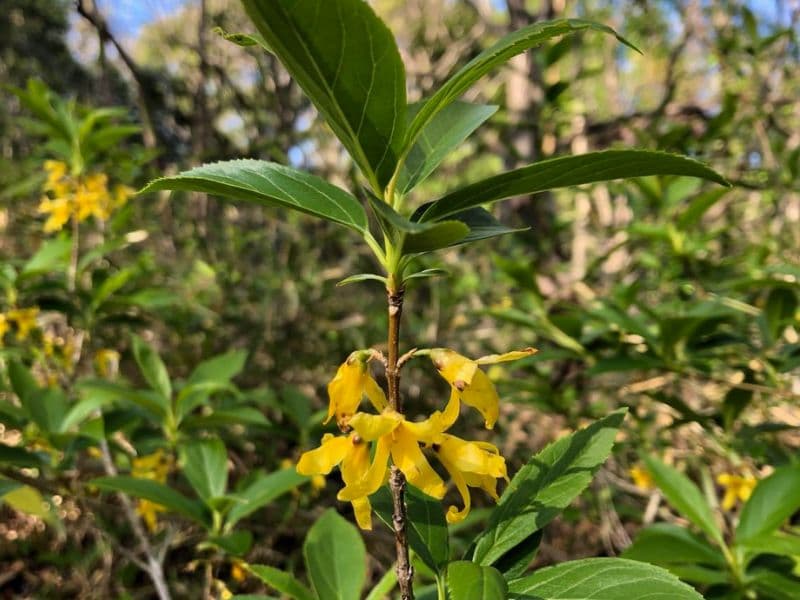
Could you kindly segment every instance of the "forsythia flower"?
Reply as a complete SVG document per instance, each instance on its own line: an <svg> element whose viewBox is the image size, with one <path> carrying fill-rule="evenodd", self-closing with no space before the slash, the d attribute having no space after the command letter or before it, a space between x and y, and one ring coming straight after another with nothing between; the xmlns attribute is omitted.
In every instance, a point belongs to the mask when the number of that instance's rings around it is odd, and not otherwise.
<svg viewBox="0 0 800 600"><path fill-rule="evenodd" d="M368 350L352 352L347 360L340 366L335 376L328 386L328 392L330 400L328 413L325 424L335 415L337 423L341 429L345 429L348 420L357 410L365 394L378 412L386 408L386 401L385 394L370 375L367 364L372 357L372 352Z"/></svg>
<svg viewBox="0 0 800 600"><path fill-rule="evenodd" d="M10 328L9 321L6 315L0 312L0 348L3 344L3 338Z"/></svg>
<svg viewBox="0 0 800 600"><path fill-rule="evenodd" d="M461 401L477 409L485 419L485 425L488 430L494 426L499 414L499 397L493 384L489 378L478 366L516 360L532 355L537 351L532 348L510 352L499 355L489 355L473 360L467 358L450 349L442 348L438 348L430 350L430 357L440 374L452 387L458 394Z"/></svg>
<svg viewBox="0 0 800 600"><path fill-rule="evenodd" d="M17 329L16 338L19 340L25 340L29 335L31 330L36 327L36 318L39 312L39 307L33 307L22 309L14 309L7 312L5 318L9 321L13 321L16 325Z"/></svg>
<svg viewBox="0 0 800 600"><path fill-rule="evenodd" d="M131 473L133 477L152 480L164 484L172 468L172 458L164 454L163 450L159 449L154 453L133 459ZM157 513L166 512L166 507L149 500L140 499L137 504L137 511L142 517L151 533L157 529Z"/></svg>
<svg viewBox="0 0 800 600"><path fill-rule="evenodd" d="M44 168L48 175L42 190L47 194L41 199L38 209L39 213L49 215L44 227L44 232L60 231L74 216L79 223L93 216L99 220L107 220L111 215L112 211L124 205L134 192L131 188L123 185L114 186L113 194L109 192L107 175L100 173L96 173L78 177L69 176L66 163L57 161L45 161Z"/></svg>
<svg viewBox="0 0 800 600"><path fill-rule="evenodd" d="M445 483L429 463L422 449L430 447L450 475L463 501L464 509L450 506L446 515L448 522L454 523L464 519L472 506L468 487L480 487L497 500L497 480L501 478L508 480L505 461L496 447L489 443L468 441L446 433L458 418L461 401L480 410L490 428L497 419L499 399L492 383L477 365L518 359L533 354L533 349L488 356L474 361L447 349L435 349L430 352L431 358L444 378L451 384L450 399L443 411L436 411L425 420L413 422L387 405L385 396L370 374L367 365L374 353L368 350L354 352L340 368L328 387L330 399L328 421L335 415L344 435L325 434L320 447L302 454L296 470L303 475L326 475L339 464L345 486L337 494L338 500L351 502L359 527L371 530L371 507L369 497L386 482L389 459L402 472L409 483L431 497L442 499L446 491ZM380 414L357 412L364 394Z"/></svg>
<svg viewBox="0 0 800 600"><path fill-rule="evenodd" d="M641 465L637 464L629 469L629 474L635 486L644 492L654 488L654 482L649 472Z"/></svg>
<svg viewBox="0 0 800 600"><path fill-rule="evenodd" d="M119 361L120 357L119 352L111 349L104 348L97 351L94 357L95 367L98 374L102 377L107 378L116 376L119 370Z"/></svg>
<svg viewBox="0 0 800 600"><path fill-rule="evenodd" d="M727 473L720 474L717 478L717 483L721 485L725 490L724 496L721 505L722 509L728 511L732 509L736 504L738 499L743 502L748 500L757 482L755 478L749 471L745 471L744 475L738 475Z"/></svg>

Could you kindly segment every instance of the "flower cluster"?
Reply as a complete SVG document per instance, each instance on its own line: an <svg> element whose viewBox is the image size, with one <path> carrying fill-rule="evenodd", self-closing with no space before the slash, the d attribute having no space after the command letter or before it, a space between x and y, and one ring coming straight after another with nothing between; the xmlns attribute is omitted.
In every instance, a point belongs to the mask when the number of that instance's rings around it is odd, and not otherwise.
<svg viewBox="0 0 800 600"><path fill-rule="evenodd" d="M721 503L722 510L731 511L736 505L737 501L746 502L749 498L758 481L750 471L745 469L742 474L724 473L717 476L717 483L724 488L724 496Z"/></svg>
<svg viewBox="0 0 800 600"><path fill-rule="evenodd" d="M41 200L38 209L39 213L48 215L44 228L45 232L59 231L74 217L79 223L91 217L104 221L110 218L112 212L125 204L134 191L125 185L116 185L111 192L108 187L108 179L105 174L95 173L76 177L69 174L66 163L49 160L43 164L47 175L43 188L45 194Z"/></svg>
<svg viewBox="0 0 800 600"><path fill-rule="evenodd" d="M468 487L480 487L497 501L497 479L507 479L505 460L495 446L486 442L464 440L445 432L457 421L462 403L479 410L489 430L495 425L499 411L499 398L492 382L479 366L524 358L536 351L529 349L471 360L449 349L438 348L427 351L434 365L451 387L450 399L442 411L437 410L424 420L412 422L388 404L384 392L371 376L368 365L375 353L369 350L353 352L327 387L330 401L327 422L334 418L344 435L325 434L319 448L303 453L296 470L303 475L325 475L339 464L344 485L337 497L352 504L357 522L362 529L371 529L371 507L369 496L377 491L387 479L389 459L403 473L408 482L429 496L440 499L446 494L446 484L428 461L423 449L430 449L450 476L463 501L463 508L449 506L446 516L449 523L455 523L464 519L472 506ZM364 396L370 401L377 414L358 411Z"/></svg>
<svg viewBox="0 0 800 600"><path fill-rule="evenodd" d="M3 338L11 329L13 324L16 329L16 340L21 341L27 339L31 333L37 326L37 318L39 311L39 307L31 307L29 308L16 308L0 314L0 347L3 347Z"/></svg>
<svg viewBox="0 0 800 600"><path fill-rule="evenodd" d="M131 467L131 475L136 478L152 480L161 483L165 483L174 466L174 462L172 456L165 454L162 449L158 449L154 453L132 459ZM157 514L166 511L166 507L146 499L140 499L137 504L136 511L141 516L149 530L153 533L157 528Z"/></svg>

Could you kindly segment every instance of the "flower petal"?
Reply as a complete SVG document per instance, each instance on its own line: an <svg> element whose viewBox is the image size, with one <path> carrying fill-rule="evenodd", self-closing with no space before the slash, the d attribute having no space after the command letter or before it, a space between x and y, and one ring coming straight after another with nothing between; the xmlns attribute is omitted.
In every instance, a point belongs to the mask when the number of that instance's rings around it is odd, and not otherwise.
<svg viewBox="0 0 800 600"><path fill-rule="evenodd" d="M476 370L471 383L461 394L461 399L464 403L477 409L485 419L485 427L490 430L496 422L499 415L499 397L493 384L486 374L480 370Z"/></svg>
<svg viewBox="0 0 800 600"><path fill-rule="evenodd" d="M470 384L477 369L477 364L472 360L457 353L451 349L443 348L435 348L430 351L430 358L442 377L452 385L460 389Z"/></svg>
<svg viewBox="0 0 800 600"><path fill-rule="evenodd" d="M535 354L538 350L529 347L525 349L516 351L512 351L501 354L493 354L482 357L475 360L476 364L480 365L491 364L502 362L518 360Z"/></svg>
<svg viewBox="0 0 800 600"><path fill-rule="evenodd" d="M393 410L387 410L379 415L375 415L364 413L357 413L350 418L348 425L354 429L363 440L368 441L373 441L380 438L396 429L403 420L403 416Z"/></svg>
<svg viewBox="0 0 800 600"><path fill-rule="evenodd" d="M328 474L332 468L341 462L352 445L351 441L349 437L341 436L335 437L329 434L323 437L322 445L318 448L304 453L298 462L296 469L299 474L306 475Z"/></svg>
<svg viewBox="0 0 800 600"><path fill-rule="evenodd" d="M459 414L460 403L459 398L459 393L456 388L452 388L450 398L444 411L436 411L431 414L429 418L419 422L412 422L404 421L403 426L414 435L416 439L427 444L438 443L438 439L440 435L454 424Z"/></svg>
<svg viewBox="0 0 800 600"><path fill-rule="evenodd" d="M447 522L453 524L464 520L468 514L471 507L471 499L465 478L461 472L444 456L440 453L438 456L440 461L450 475L451 478L462 498L464 508L459 511L457 506L453 505L449 506L446 515Z"/></svg>
<svg viewBox="0 0 800 600"><path fill-rule="evenodd" d="M416 487L426 494L435 498L440 499L444 496L446 489L443 481L430 465L419 447L417 439L404 427L400 427L394 433L394 442L391 446L391 453L394 464L402 471L408 482Z"/></svg>
<svg viewBox="0 0 800 600"><path fill-rule="evenodd" d="M369 468L358 480L352 481L345 479L346 486L339 491L337 498L343 501L352 501L359 497L373 494L384 483L386 476L389 453L389 447L391 443L391 436L386 436L379 439L376 445L375 454Z"/></svg>
<svg viewBox="0 0 800 600"><path fill-rule="evenodd" d="M329 405L328 413L325 424L335 415L338 424L342 427L350 416L355 413L359 406L363 395L365 378L369 376L366 369L366 363L359 359L358 352L353 352L348 358L338 369L336 374L328 385Z"/></svg>
<svg viewBox="0 0 800 600"><path fill-rule="evenodd" d="M372 404L378 412L382 412L388 405L384 391L380 388L374 379L367 373L364 382L364 392Z"/></svg>
<svg viewBox="0 0 800 600"><path fill-rule="evenodd" d="M359 497L351 501L357 524L363 530L371 530L372 528L371 505L369 499L366 497Z"/></svg>

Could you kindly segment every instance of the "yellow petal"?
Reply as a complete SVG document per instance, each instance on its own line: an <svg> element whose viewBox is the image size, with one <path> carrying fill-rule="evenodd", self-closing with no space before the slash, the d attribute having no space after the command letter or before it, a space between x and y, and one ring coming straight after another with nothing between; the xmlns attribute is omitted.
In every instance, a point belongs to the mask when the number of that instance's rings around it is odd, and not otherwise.
<svg viewBox="0 0 800 600"><path fill-rule="evenodd" d="M401 470L410 484L416 487L426 494L440 500L444 496L446 489L444 483L428 462L421 450L417 441L411 433L400 427L394 433L394 442L391 447L391 453L394 464Z"/></svg>
<svg viewBox="0 0 800 600"><path fill-rule="evenodd" d="M430 351L430 356L434 365L445 380L452 385L460 389L470 384L477 369L477 365L474 361L463 356L450 349L442 348L437 348Z"/></svg>
<svg viewBox="0 0 800 600"><path fill-rule="evenodd" d="M357 481L345 481L347 485L338 492L337 499L344 501L352 501L359 497L371 495L382 485L385 479L389 454L389 449L391 442L391 436L386 436L378 440L372 462L365 474Z"/></svg>
<svg viewBox="0 0 800 600"><path fill-rule="evenodd" d="M439 456L448 462L456 469L465 473L472 473L478 475L486 475L496 478L506 478L506 468L504 459L493 445L485 442L470 442L451 435L446 434L442 436L442 440L438 447Z"/></svg>
<svg viewBox="0 0 800 600"><path fill-rule="evenodd" d="M471 505L471 499L467 484L462 473L451 463L443 456L439 453L439 459L442 464L447 470L461 497L464 505L463 509L459 511L457 506L453 505L449 506L446 515L447 522L453 524L464 520L470 511Z"/></svg>
<svg viewBox="0 0 800 600"><path fill-rule="evenodd" d="M386 405L385 395L371 376L367 367L367 363L372 355L370 351L354 351L340 367L328 386L329 408L325 424L335 415L339 428L346 428L349 419L357 410L365 393L374 406L379 410L383 410Z"/></svg>
<svg viewBox="0 0 800 600"><path fill-rule="evenodd" d="M502 362L518 360L535 354L537 350L533 348L527 348L525 349L516 351L512 351L501 354L495 354L489 355L476 359L475 362L479 365L492 364Z"/></svg>
<svg viewBox="0 0 800 600"><path fill-rule="evenodd" d="M732 485L733 480L734 476L728 473L723 473L717 476L717 483L723 486L728 486Z"/></svg>
<svg viewBox="0 0 800 600"><path fill-rule="evenodd" d="M403 416L391 409L385 411L379 415L375 415L364 413L357 413L350 418L348 425L354 429L363 440L368 441L374 441L391 432L398 427L403 420Z"/></svg>
<svg viewBox="0 0 800 600"><path fill-rule="evenodd" d="M493 384L486 374L479 370L475 371L471 384L461 393L461 399L464 403L477 409L481 414L485 420L485 427L490 430L496 422L499 415L499 397Z"/></svg>
<svg viewBox="0 0 800 600"><path fill-rule="evenodd" d="M387 406L387 400L384 392L370 375L368 373L364 382L364 393L378 412L383 411Z"/></svg>
<svg viewBox="0 0 800 600"><path fill-rule="evenodd" d="M356 520L359 527L363 530L372 530L371 506L368 497L361 497L353 500L351 502Z"/></svg>
<svg viewBox="0 0 800 600"><path fill-rule="evenodd" d="M732 488L728 488L725 493L721 505L722 509L726 511L731 510L735 506L737 498L737 492Z"/></svg>
<svg viewBox="0 0 800 600"><path fill-rule="evenodd" d="M464 479L468 486L473 487L479 487L488 493L496 502L500 499L497 493L497 479L489 475L478 475L470 473L463 473Z"/></svg>
<svg viewBox="0 0 800 600"><path fill-rule="evenodd" d="M369 445L356 435L350 435L348 438L350 442L350 447L344 456L340 468L343 480L346 485L354 484L360 482L368 472L370 465L370 458Z"/></svg>
<svg viewBox="0 0 800 600"><path fill-rule="evenodd" d="M451 427L457 419L460 406L458 389L452 388L450 399L444 411L436 411L423 421L415 422L404 421L403 425L418 441L428 444L433 444L438 443L438 439L442 433Z"/></svg>
<svg viewBox="0 0 800 600"><path fill-rule="evenodd" d="M337 437L326 435L323 439L322 445L318 448L304 453L298 462L296 469L299 474L306 475L328 474L332 468L341 462L346 454L352 446L351 440L347 437L341 436Z"/></svg>

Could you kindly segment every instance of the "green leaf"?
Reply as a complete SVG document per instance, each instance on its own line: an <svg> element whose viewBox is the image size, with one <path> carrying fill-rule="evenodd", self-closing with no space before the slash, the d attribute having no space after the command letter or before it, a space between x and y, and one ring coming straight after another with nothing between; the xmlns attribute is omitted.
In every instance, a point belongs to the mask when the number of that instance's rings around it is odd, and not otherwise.
<svg viewBox="0 0 800 600"><path fill-rule="evenodd" d="M713 189L699 195L693 199L682 213L677 218L675 222L679 230L685 231L697 224L706 212L720 200L724 195L728 193L729 189Z"/></svg>
<svg viewBox="0 0 800 600"><path fill-rule="evenodd" d="M266 51L271 53L272 51L263 36L257 33L251 33L251 34L239 32L231 33L227 32L221 27L217 26L212 29L212 31L224 39L240 46L247 47L256 45L260 46Z"/></svg>
<svg viewBox="0 0 800 600"><path fill-rule="evenodd" d="M222 535L209 536L205 542L216 547L233 556L243 556L251 549L253 542L253 535L251 531L241 530Z"/></svg>
<svg viewBox="0 0 800 600"><path fill-rule="evenodd" d="M427 567L439 574L449 559L449 540L446 520L441 502L427 496L412 486L407 486L406 502L409 519L407 531L409 546ZM373 509L378 516L389 528L393 528L393 502L389 489L385 486L371 497Z"/></svg>
<svg viewBox="0 0 800 600"><path fill-rule="evenodd" d="M207 514L203 506L198 502L187 498L166 485L153 480L136 478L131 476L114 476L94 479L90 483L98 488L103 490L120 492L152 501L172 511L182 515L204 526L209 526Z"/></svg>
<svg viewBox="0 0 800 600"><path fill-rule="evenodd" d="M794 535L774 533L750 539L736 541L737 546L741 546L749 550L757 553L776 554L787 556L800 556L800 535Z"/></svg>
<svg viewBox="0 0 800 600"><path fill-rule="evenodd" d="M50 515L50 510L48 504L37 489L27 485L18 485L13 487L13 489L7 489L10 487L7 483L5 492L2 495L2 502L23 513L41 518L46 520Z"/></svg>
<svg viewBox="0 0 800 600"><path fill-rule="evenodd" d="M152 389L166 400L170 400L172 395L172 388L168 373L164 364L157 352L148 344L138 336L133 336L132 341L132 347L135 359L138 365L142 375Z"/></svg>
<svg viewBox="0 0 800 600"><path fill-rule="evenodd" d="M421 107L409 125L406 140L406 148L415 143L422 132L439 112L456 100L481 78L495 68L513 57L554 37L590 29L613 35L622 42L634 48L610 28L593 22L571 19L563 19L537 23L506 35L493 45L482 52L449 78Z"/></svg>
<svg viewBox="0 0 800 600"><path fill-rule="evenodd" d="M758 573L752 578L752 585L759 593L758 597L773 600L796 600L800 595L800 583L797 579L778 572L765 570Z"/></svg>
<svg viewBox="0 0 800 600"><path fill-rule="evenodd" d="M704 539L692 533L683 527L666 523L658 523L640 530L633 544L626 549L622 555L623 558L666 566L671 564L690 563L706 564L724 568L726 564L725 560L719 549L713 547Z"/></svg>
<svg viewBox="0 0 800 600"><path fill-rule="evenodd" d="M244 489L235 493L236 498L240 503L235 506L228 512L226 520L226 529L233 527L236 523L285 493L291 491L309 479L296 473L295 467L291 467L265 475L260 475Z"/></svg>
<svg viewBox="0 0 800 600"><path fill-rule="evenodd" d="M435 226L419 233L410 234L406 234L403 245L403 254L417 254L437 250L461 242L469 233L469 227L460 221L453 220L436 222Z"/></svg>
<svg viewBox="0 0 800 600"><path fill-rule="evenodd" d="M530 194L547 190L596 182L653 175L676 175L698 177L724 185L729 185L726 180L702 163L682 156L661 152L642 150L608 150L575 156L569 156L545 160L474 183L453 192L432 203L419 221L436 221L475 206L519 195Z"/></svg>
<svg viewBox="0 0 800 600"><path fill-rule="evenodd" d="M46 464L39 454L31 452L24 448L19 446L10 446L0 443L0 464L4 464L11 465L22 468L40 468Z"/></svg>
<svg viewBox="0 0 800 600"><path fill-rule="evenodd" d="M630 600L634 598L647 598L651 600L702 600L702 596L664 569L644 563L615 558L594 558L563 563L557 566L540 569L535 574L509 582L509 598L513 600Z"/></svg>
<svg viewBox="0 0 800 600"><path fill-rule="evenodd" d="M643 459L656 484L673 507L680 513L704 532L716 543L722 547L724 543L723 537L708 503L701 492L690 479L675 469L665 464L656 458L644 455Z"/></svg>
<svg viewBox="0 0 800 600"><path fill-rule="evenodd" d="M478 565L468 561L453 561L448 566L447 576L448 588L453 600L506 600L508 588L507 583L499 571L492 567Z"/></svg>
<svg viewBox="0 0 800 600"><path fill-rule="evenodd" d="M71 238L62 235L60 237L45 241L34 255L23 265L20 275L24 277L54 271L65 271L68 265L72 244Z"/></svg>
<svg viewBox="0 0 800 600"><path fill-rule="evenodd" d="M31 373L23 364L16 360L8 360L7 371L12 390L18 397L23 407L40 389Z"/></svg>
<svg viewBox="0 0 800 600"><path fill-rule="evenodd" d="M294 600L316 600L317 596L292 575L286 572L267 565L248 565L246 568L268 586L283 594L287 595Z"/></svg>
<svg viewBox="0 0 800 600"><path fill-rule="evenodd" d="M379 282L386 286L388 281L387 278L376 274L364 273L360 274L356 274L345 278L338 282L335 286L339 287L363 281L374 280Z"/></svg>
<svg viewBox="0 0 800 600"><path fill-rule="evenodd" d="M486 210L480 207L475 207L452 215L450 219L462 222L469 227L469 232L467 236L457 242L457 244L465 244L503 235L527 230L529 228L510 228L505 226L496 219Z"/></svg>
<svg viewBox="0 0 800 600"><path fill-rule="evenodd" d="M82 399L72 406L66 414L61 423L60 432L67 432L73 427L78 425L97 410L113 402L113 399L110 395L91 395Z"/></svg>
<svg viewBox="0 0 800 600"><path fill-rule="evenodd" d="M2 478L0 478L0 499L2 499L6 494L23 486L23 484L13 480Z"/></svg>
<svg viewBox="0 0 800 600"><path fill-rule="evenodd" d="M448 529L441 501L435 499L408 485L406 495L407 515L410 528L413 532L413 536L418 538L427 550L432 567L436 572L440 572L449 559L449 540Z"/></svg>
<svg viewBox="0 0 800 600"><path fill-rule="evenodd" d="M227 382L240 373L244 367L247 356L247 351L243 350L235 350L214 357L203 362L198 365L189 377L188 382L190 384L205 382Z"/></svg>
<svg viewBox="0 0 800 600"><path fill-rule="evenodd" d="M800 465L793 465L777 469L771 475L758 483L742 509L736 531L736 539L737 543L745 542L771 533L787 521L789 517L800 509Z"/></svg>
<svg viewBox="0 0 800 600"><path fill-rule="evenodd" d="M393 590L397 583L396 569L393 567L387 569L382 577L366 597L365 600L382 600L391 597L389 593Z"/></svg>
<svg viewBox="0 0 800 600"><path fill-rule="evenodd" d="M445 269L439 268L430 268L403 276L403 281L404 285L410 281L443 276L449 276L450 272Z"/></svg>
<svg viewBox="0 0 800 600"><path fill-rule="evenodd" d="M319 0L242 0L246 11L269 46L318 109L375 189L378 194L393 175L404 138L406 103L406 87L404 67L391 32L364 0L338 0L334 2Z"/></svg>
<svg viewBox="0 0 800 600"><path fill-rule="evenodd" d="M23 405L32 420L40 427L42 431L49 433L58 433L63 431L63 422L68 409L67 399L63 391L58 388L41 388L32 394Z"/></svg>
<svg viewBox="0 0 800 600"><path fill-rule="evenodd" d="M498 106L454 102L438 112L420 133L414 145L409 152L398 180L397 191L402 194L406 194L430 175L448 154L459 146L468 136L497 111ZM415 115L423 105L417 104L409 106L409 116Z"/></svg>
<svg viewBox="0 0 800 600"><path fill-rule="evenodd" d="M170 409L169 399L156 392L149 390L136 390L118 383L97 379L81 380L77 385L80 391L88 398L92 397L97 398L96 402L103 404L115 403L119 401L134 405L144 410L158 422L162 423Z"/></svg>
<svg viewBox="0 0 800 600"><path fill-rule="evenodd" d="M332 509L328 509L309 530L303 548L304 555L309 578L318 597L322 600L358 600L366 579L366 553L363 541L357 529Z"/></svg>
<svg viewBox="0 0 800 600"><path fill-rule="evenodd" d="M146 193L161 190L199 191L232 199L252 202L262 206L288 208L341 224L362 233L367 230L367 218L364 209L356 199L343 190L316 176L271 162L245 159L206 164L174 176L157 179L149 183L140 193Z"/></svg>
<svg viewBox="0 0 800 600"><path fill-rule="evenodd" d="M225 446L220 439L204 439L182 443L179 447L180 461L183 473L199 496L208 504L210 500L223 496L226 488L228 475L227 454Z"/></svg>
<svg viewBox="0 0 800 600"><path fill-rule="evenodd" d="M502 496L497 506L492 512L486 529L476 542L473 561L483 565L492 565L507 552L541 529L573 501L590 482L594 474L606 460L611 451L616 433L626 414L625 409L614 412L584 429L558 440L535 455L514 477Z"/></svg>

